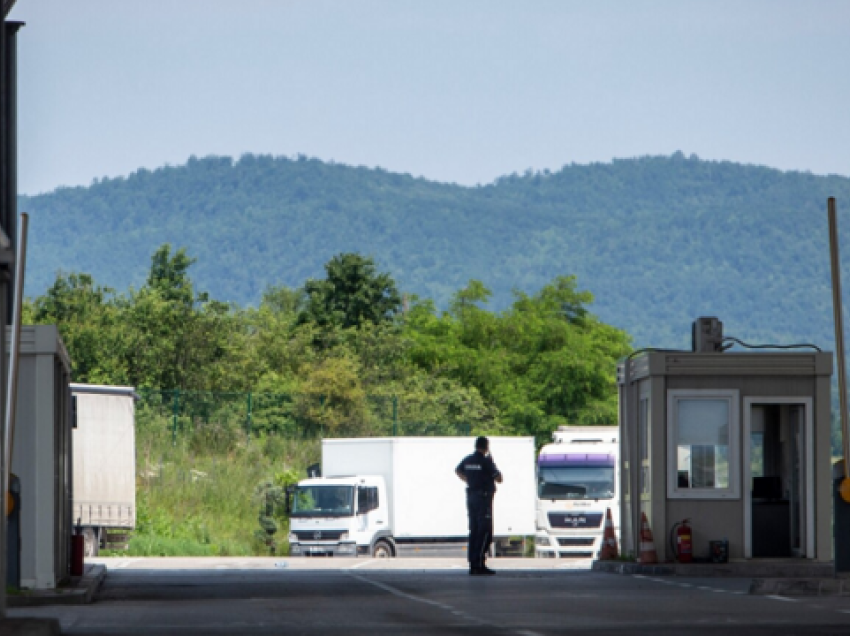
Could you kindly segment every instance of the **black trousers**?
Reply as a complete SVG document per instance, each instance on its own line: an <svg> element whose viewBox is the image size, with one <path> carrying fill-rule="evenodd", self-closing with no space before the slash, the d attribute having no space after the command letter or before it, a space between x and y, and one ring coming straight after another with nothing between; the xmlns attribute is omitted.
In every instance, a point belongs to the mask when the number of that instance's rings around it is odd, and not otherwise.
<svg viewBox="0 0 850 636"><path fill-rule="evenodd" d="M467 505L469 525L468 560L471 568L478 568L483 567L492 542L493 532L492 506L494 493L467 490Z"/></svg>

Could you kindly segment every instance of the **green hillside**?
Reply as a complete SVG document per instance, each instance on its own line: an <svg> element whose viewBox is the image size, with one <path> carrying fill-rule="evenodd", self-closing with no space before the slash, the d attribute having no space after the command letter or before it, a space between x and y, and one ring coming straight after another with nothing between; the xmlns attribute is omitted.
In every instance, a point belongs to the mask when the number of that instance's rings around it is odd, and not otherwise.
<svg viewBox="0 0 850 636"><path fill-rule="evenodd" d="M535 292L559 275L576 274L580 286L595 294L594 314L633 335L636 345L685 346L691 320L698 315L720 315L729 335L758 342L810 341L829 347L832 336L825 198L837 196L841 207L850 206L850 178L824 177L723 162L707 162L678 153L670 157L648 157L588 165L566 165L561 171L508 176L486 186L466 187L432 182L378 169L357 168L300 157L191 158L186 165L139 171L125 178L98 180L88 187L63 188L48 194L21 198L20 209L32 213L28 294L43 294L59 270L88 272L100 283L119 289L143 285L154 249L166 242L186 247L197 260L192 273L197 285L216 299L256 305L267 285L300 285L309 277L322 277L324 264L336 253L353 251L373 256L379 267L391 273L402 290L435 300L441 306L470 279L481 279L493 292L491 308L508 307L514 289ZM842 222L843 245L850 245L850 223Z"/></svg>

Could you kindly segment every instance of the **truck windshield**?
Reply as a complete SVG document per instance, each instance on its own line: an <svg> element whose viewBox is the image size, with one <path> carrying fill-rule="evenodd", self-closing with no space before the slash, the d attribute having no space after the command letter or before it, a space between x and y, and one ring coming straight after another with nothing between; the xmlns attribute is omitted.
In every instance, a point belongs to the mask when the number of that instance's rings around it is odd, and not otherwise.
<svg viewBox="0 0 850 636"><path fill-rule="evenodd" d="M291 512L291 517L338 516L353 516L353 486L329 486L298 486L294 494Z"/></svg>
<svg viewBox="0 0 850 636"><path fill-rule="evenodd" d="M546 467L540 466L538 474L538 495L539 499L560 500L587 500L610 499L614 498L614 468L610 466L568 466Z"/></svg>

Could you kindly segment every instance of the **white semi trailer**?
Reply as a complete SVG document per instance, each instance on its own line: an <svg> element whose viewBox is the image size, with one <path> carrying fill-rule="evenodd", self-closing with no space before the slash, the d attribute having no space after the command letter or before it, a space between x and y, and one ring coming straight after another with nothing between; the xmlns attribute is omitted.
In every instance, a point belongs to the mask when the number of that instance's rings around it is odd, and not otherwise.
<svg viewBox="0 0 850 636"><path fill-rule="evenodd" d="M614 528L617 533L619 516L618 472L618 428L613 426L583 427L561 426L553 435L553 443L545 445L540 451L537 464L537 531L535 537L535 552L537 557L562 558L586 558L596 555L601 547L606 511L611 509Z"/></svg>
<svg viewBox="0 0 850 636"><path fill-rule="evenodd" d="M322 441L322 477L301 480L292 494L290 509L290 554L294 556L360 556L391 557L400 554L434 554L452 547L462 555L468 534L468 524L465 503L465 486L455 474L455 468L462 458L474 451L474 438L469 437L327 439ZM533 437L491 437L490 450L505 480L498 487L494 502L494 543L498 550L507 548L510 538L530 536L534 533L535 481L535 447Z"/></svg>
<svg viewBox="0 0 850 636"><path fill-rule="evenodd" d="M127 535L135 526L136 513L135 492L135 393L133 387L93 385L72 383L71 388L76 414L73 436L73 491L72 522L81 528L85 541L85 556L96 556L100 548L106 545L108 535L115 534L119 543L126 540Z"/></svg>

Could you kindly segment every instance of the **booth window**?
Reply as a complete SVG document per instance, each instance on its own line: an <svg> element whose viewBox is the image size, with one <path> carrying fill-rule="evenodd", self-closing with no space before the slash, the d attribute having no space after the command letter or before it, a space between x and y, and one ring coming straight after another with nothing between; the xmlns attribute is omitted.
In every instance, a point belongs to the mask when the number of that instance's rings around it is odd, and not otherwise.
<svg viewBox="0 0 850 636"><path fill-rule="evenodd" d="M670 390L668 396L668 498L740 498L739 464L738 391Z"/></svg>

